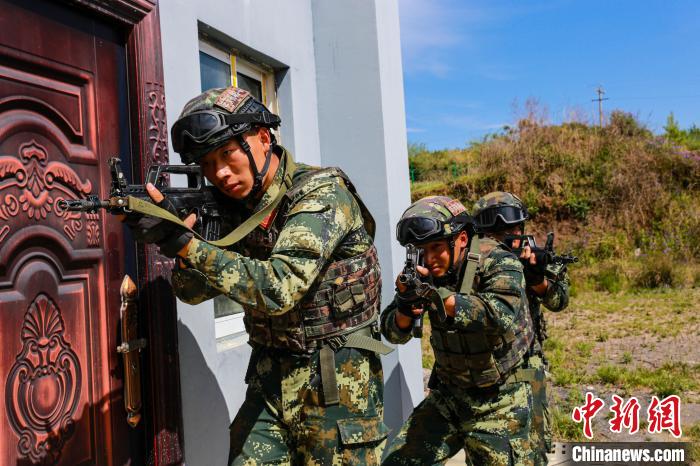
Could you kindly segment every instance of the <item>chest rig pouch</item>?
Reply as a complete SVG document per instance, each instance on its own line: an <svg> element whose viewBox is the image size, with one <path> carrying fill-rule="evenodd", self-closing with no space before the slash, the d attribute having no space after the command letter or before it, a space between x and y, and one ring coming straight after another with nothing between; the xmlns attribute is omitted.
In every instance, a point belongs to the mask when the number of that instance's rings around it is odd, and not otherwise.
<svg viewBox="0 0 700 466"><path fill-rule="evenodd" d="M256 309L246 309L244 321L251 343L300 354L312 354L320 350L320 363L325 405L338 404L338 389L335 374L334 352L343 347L362 349L385 355L392 350L373 337L371 330L379 315L381 288L381 272L375 246L373 244L367 251L354 257L328 262L320 272L314 283L301 300L289 311L281 315L272 315ZM292 186L285 195L275 221L261 244L249 244L258 238L252 234L246 241L245 249L257 249L257 255L268 258L286 218L286 213L309 192L322 184L342 181L353 195L361 208L365 230L374 237L375 223L347 176L339 168L315 169L301 164L295 173Z"/></svg>
<svg viewBox="0 0 700 466"><path fill-rule="evenodd" d="M531 337L531 324L523 289L522 303L518 318L513 327L505 334L496 333L494 329L475 321L465 329L457 329L438 322L432 322L433 328L431 340L436 360L436 374L443 382L453 384L457 383L464 388L487 387L503 383L517 367L528 349ZM484 262L499 244L488 238L473 238L469 253L467 266L460 289L461 294L472 294L478 289L480 281L486 279L484 275Z"/></svg>

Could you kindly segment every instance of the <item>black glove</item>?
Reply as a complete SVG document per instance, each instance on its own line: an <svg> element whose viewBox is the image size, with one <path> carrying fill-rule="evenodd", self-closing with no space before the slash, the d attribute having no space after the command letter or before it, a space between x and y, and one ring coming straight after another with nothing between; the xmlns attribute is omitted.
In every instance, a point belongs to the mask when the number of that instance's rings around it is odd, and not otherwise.
<svg viewBox="0 0 700 466"><path fill-rule="evenodd" d="M178 252L190 241L193 235L190 231L183 227L172 222L155 217L139 214L128 214L124 222L129 226L136 241L144 243L155 243L159 248L162 255L172 258L176 257ZM177 216L176 208L166 196L161 202L156 205L164 209Z"/></svg>
<svg viewBox="0 0 700 466"><path fill-rule="evenodd" d="M423 301L424 300L415 293L415 289L410 289L403 292L397 292L395 298L397 305L397 311L402 314L409 317L414 318L420 317L413 313L413 307L420 307Z"/></svg>
<svg viewBox="0 0 700 466"><path fill-rule="evenodd" d="M528 261L523 264L524 266L524 275L527 286L536 286L540 284L544 281L545 277L546 266L543 261L537 263L533 265Z"/></svg>

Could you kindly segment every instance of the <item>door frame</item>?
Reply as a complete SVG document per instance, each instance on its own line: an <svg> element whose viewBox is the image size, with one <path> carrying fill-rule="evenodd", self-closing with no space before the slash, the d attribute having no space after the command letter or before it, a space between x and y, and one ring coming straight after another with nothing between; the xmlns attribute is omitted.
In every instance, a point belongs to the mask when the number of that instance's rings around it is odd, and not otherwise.
<svg viewBox="0 0 700 466"><path fill-rule="evenodd" d="M177 312L175 298L169 284L173 261L158 254L157 247L138 244L136 257L137 273L136 281L139 289L139 312L145 327L144 332L148 343L144 355L146 382L143 386L143 418L146 424L146 449L153 449L147 464L162 465L175 465L184 463L179 361L177 338ZM130 121L131 167L136 179L131 181L142 183L149 166L168 164L168 134L166 117L159 10L157 0L61 0L92 16L113 23L124 32L126 51L127 93Z"/></svg>

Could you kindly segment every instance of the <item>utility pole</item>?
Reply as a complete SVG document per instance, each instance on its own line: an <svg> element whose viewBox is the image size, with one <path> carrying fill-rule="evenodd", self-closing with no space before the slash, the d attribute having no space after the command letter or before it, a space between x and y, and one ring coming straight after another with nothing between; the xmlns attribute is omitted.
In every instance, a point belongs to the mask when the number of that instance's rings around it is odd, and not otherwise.
<svg viewBox="0 0 700 466"><path fill-rule="evenodd" d="M598 101L599 111L599 125L602 129L603 123L603 116L602 101L606 100L610 100L608 98L604 98L602 97L605 93L601 86L598 86L597 90L596 91L598 95L598 99L592 99L592 102Z"/></svg>

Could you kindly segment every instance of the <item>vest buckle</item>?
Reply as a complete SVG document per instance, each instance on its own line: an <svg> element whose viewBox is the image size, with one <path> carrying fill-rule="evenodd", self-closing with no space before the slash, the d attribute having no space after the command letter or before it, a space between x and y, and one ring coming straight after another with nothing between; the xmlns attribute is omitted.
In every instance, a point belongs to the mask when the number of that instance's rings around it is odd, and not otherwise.
<svg viewBox="0 0 700 466"><path fill-rule="evenodd" d="M475 262L478 264L480 262L481 258L481 254L469 252L467 254L467 260L470 261Z"/></svg>

